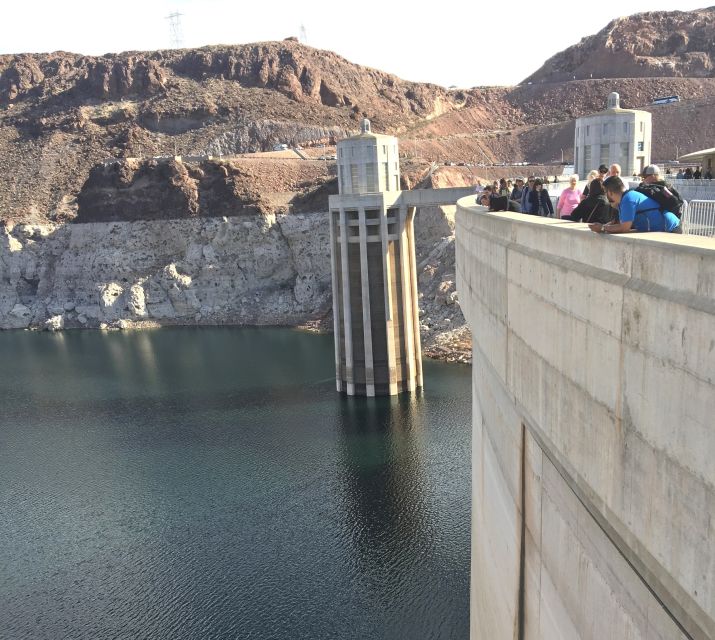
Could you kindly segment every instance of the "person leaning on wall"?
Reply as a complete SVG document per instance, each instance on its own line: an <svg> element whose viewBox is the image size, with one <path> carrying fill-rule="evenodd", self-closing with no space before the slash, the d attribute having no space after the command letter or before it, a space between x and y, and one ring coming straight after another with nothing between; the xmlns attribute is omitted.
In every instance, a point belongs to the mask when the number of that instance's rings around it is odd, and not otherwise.
<svg viewBox="0 0 715 640"><path fill-rule="evenodd" d="M611 176L604 181L603 186L609 201L618 208L619 218L619 223L590 223L588 228L597 233L619 234L623 233L638 232L663 231L673 233L682 233L682 227L680 221L674 213L667 211L661 211L659 204L654 200L635 190L628 190L622 179L616 176Z"/></svg>
<svg viewBox="0 0 715 640"><path fill-rule="evenodd" d="M587 183L582 193L582 200L585 200L589 195L590 189L590 185L593 180L597 178L601 181L601 176L597 170L591 170L587 176L586 181Z"/></svg>
<svg viewBox="0 0 715 640"><path fill-rule="evenodd" d="M611 221L612 210L609 202L605 194L602 182L597 179L591 181L591 188L588 197L579 203L578 205L569 216L564 216L562 219L578 222L597 223L605 224Z"/></svg>

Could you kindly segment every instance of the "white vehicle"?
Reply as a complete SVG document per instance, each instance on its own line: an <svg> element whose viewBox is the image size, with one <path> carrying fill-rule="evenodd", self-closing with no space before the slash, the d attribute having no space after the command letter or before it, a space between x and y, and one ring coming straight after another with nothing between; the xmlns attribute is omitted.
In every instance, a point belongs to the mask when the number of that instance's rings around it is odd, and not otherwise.
<svg viewBox="0 0 715 640"><path fill-rule="evenodd" d="M667 104L675 102L679 102L681 100L680 96L676 95L660 97L654 99L651 104L654 105L658 105Z"/></svg>

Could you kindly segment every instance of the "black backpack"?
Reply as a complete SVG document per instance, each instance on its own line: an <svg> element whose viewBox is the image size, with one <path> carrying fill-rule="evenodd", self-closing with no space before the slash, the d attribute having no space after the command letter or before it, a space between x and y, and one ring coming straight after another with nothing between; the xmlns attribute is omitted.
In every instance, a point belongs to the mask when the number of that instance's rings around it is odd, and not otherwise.
<svg viewBox="0 0 715 640"><path fill-rule="evenodd" d="M656 183L650 184L642 183L636 190L657 202L660 208L661 212L670 211L679 218L681 217L681 211L684 201L678 192L671 186L667 186L663 184Z"/></svg>
<svg viewBox="0 0 715 640"><path fill-rule="evenodd" d="M521 213L521 207L519 203L510 199L506 196L497 196L490 199L489 211L508 211Z"/></svg>

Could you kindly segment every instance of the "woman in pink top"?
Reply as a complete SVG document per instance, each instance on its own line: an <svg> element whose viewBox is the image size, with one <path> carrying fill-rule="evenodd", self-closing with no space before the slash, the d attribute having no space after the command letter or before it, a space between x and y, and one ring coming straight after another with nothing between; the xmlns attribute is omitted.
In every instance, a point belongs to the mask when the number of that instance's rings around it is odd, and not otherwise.
<svg viewBox="0 0 715 640"><path fill-rule="evenodd" d="M581 191L576 188L578 180L578 175L572 175L569 181L569 185L560 195L557 205L557 216L560 217L569 216L581 201Z"/></svg>

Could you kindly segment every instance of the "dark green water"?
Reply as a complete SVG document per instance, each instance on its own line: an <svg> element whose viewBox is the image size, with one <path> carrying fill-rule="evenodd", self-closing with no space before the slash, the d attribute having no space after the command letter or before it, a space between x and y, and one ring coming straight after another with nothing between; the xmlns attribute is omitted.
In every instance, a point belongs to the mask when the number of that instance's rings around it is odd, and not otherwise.
<svg viewBox="0 0 715 640"><path fill-rule="evenodd" d="M349 399L335 393L332 338L278 329L183 329L125 333L71 332L59 334L0 331L0 638L5 639L363 639L467 639L468 633L471 371L465 367L425 361L425 393L418 397Z"/></svg>

